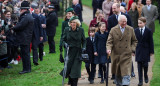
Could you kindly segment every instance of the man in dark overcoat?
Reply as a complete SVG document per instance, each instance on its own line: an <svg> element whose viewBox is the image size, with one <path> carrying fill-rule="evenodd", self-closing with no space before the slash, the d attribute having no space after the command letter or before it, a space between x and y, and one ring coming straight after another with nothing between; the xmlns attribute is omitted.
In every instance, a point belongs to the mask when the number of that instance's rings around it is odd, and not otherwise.
<svg viewBox="0 0 160 86"><path fill-rule="evenodd" d="M56 29L58 18L55 11L54 10L55 6L54 8L54 5L49 5L48 8L49 13L46 20L46 31L48 38L49 49L49 53L56 53L55 48L55 44L54 37L56 33Z"/></svg>
<svg viewBox="0 0 160 86"><path fill-rule="evenodd" d="M27 1L23 1L21 4L20 16L19 21L16 25L16 26L12 28L16 33L16 43L20 46L21 50L21 55L20 53L22 60L23 66L23 70L20 72L18 73L21 74L27 73L31 72L31 68L30 53L30 45L32 37L34 24L34 20L31 14L30 15L29 7L30 9L29 4L29 2Z"/></svg>
<svg viewBox="0 0 160 86"><path fill-rule="evenodd" d="M41 41L43 40L43 30L41 25L40 20L37 14L33 13L32 14L32 15L34 19L34 25L33 29L32 42L33 58L33 61L34 65L38 65L38 53L37 49L40 42Z"/></svg>
<svg viewBox="0 0 160 86"><path fill-rule="evenodd" d="M102 10L102 4L104 0L92 0L93 13L93 18L95 18L95 14L97 10L98 9Z"/></svg>

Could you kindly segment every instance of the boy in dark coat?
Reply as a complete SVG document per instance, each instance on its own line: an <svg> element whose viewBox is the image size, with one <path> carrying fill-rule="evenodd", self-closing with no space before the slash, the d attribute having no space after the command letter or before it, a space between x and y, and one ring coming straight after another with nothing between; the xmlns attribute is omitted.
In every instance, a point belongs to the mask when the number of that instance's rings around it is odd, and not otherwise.
<svg viewBox="0 0 160 86"><path fill-rule="evenodd" d="M95 28L94 27L90 27L90 30L89 35L91 35L87 38L86 39L87 43L86 44L86 52L89 56L89 62L85 62L85 66L88 74L89 76L88 80L90 81L90 84L93 84L94 82L93 83L94 77L95 72L94 72L96 69L95 70L96 64L94 64L94 52L93 45L95 37L94 38L95 34ZM91 70L90 68L91 65Z"/></svg>
<svg viewBox="0 0 160 86"><path fill-rule="evenodd" d="M148 83L149 79L148 81L148 74L147 76L148 68L148 62L150 62L150 57L153 53L154 55L154 48L152 34L151 30L146 27L145 26L146 22L146 18L144 17L140 17L138 20L138 24L139 28L135 29L135 34L138 41L138 43L136 49L136 59L138 67L139 82L138 86L144 85L143 84L143 71L144 69L144 73L145 83Z"/></svg>

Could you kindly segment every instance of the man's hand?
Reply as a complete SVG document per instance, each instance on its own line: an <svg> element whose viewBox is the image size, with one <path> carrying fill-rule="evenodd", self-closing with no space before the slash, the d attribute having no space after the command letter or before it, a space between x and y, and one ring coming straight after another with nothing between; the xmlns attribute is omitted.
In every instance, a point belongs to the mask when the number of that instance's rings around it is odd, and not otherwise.
<svg viewBox="0 0 160 86"><path fill-rule="evenodd" d="M107 54L111 55L109 54L111 54L111 50L107 50Z"/></svg>
<svg viewBox="0 0 160 86"><path fill-rule="evenodd" d="M98 56L98 53L96 52L93 53L95 54L93 55Z"/></svg>
<svg viewBox="0 0 160 86"><path fill-rule="evenodd" d="M40 41L43 41L43 37L40 37Z"/></svg>
<svg viewBox="0 0 160 86"><path fill-rule="evenodd" d="M6 39L6 36L2 36L3 39Z"/></svg>
<svg viewBox="0 0 160 86"><path fill-rule="evenodd" d="M2 44L3 43L0 39L0 44Z"/></svg>
<svg viewBox="0 0 160 86"><path fill-rule="evenodd" d="M41 24L42 26L42 28L46 28L46 24Z"/></svg>

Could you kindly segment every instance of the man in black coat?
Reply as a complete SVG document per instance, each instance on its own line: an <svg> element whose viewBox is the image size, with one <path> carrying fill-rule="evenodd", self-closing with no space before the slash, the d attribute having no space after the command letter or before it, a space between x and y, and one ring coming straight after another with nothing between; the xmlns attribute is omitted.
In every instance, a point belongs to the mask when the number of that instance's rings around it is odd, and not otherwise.
<svg viewBox="0 0 160 86"><path fill-rule="evenodd" d="M49 53L55 53L55 43L54 38L56 31L56 29L58 18L54 10L54 6L53 5L49 5L48 9L49 13L46 20L46 32L48 37L49 49Z"/></svg>
<svg viewBox="0 0 160 86"><path fill-rule="evenodd" d="M34 13L32 13L32 15L34 19L34 25L33 29L32 42L33 58L33 61L34 65L39 65L38 62L38 53L37 49L40 42L41 41L43 40L43 29L41 25L40 20L38 15Z"/></svg>
<svg viewBox="0 0 160 86"><path fill-rule="evenodd" d="M82 15L82 8L80 4L79 5L79 0L73 0L73 4L72 9L73 7L74 11L79 18L80 22L84 21L83 20Z"/></svg>
<svg viewBox="0 0 160 86"><path fill-rule="evenodd" d="M104 0L92 0L93 13L93 18L95 18L95 14L97 10L98 9L102 10L102 4Z"/></svg>
<svg viewBox="0 0 160 86"><path fill-rule="evenodd" d="M31 68L30 53L30 45L32 37L33 32L34 20L32 16L29 11L29 2L27 1L23 1L21 4L21 8L20 12L21 14L19 20L19 21L16 25L16 26L12 28L16 33L16 43L20 46L21 50L21 55L20 53L22 60L23 66L23 70L20 72L18 73L21 74L27 73L31 72Z"/></svg>
<svg viewBox="0 0 160 86"><path fill-rule="evenodd" d="M154 47L152 34L151 30L146 27L145 28L146 19L144 17L140 17L142 18L139 18L138 22L139 24L139 28L136 28L135 30L135 34L138 41L138 43L136 49L136 60L138 67L139 82L138 86L142 86L143 84L143 71L144 69L144 73L145 83L148 83L148 74L147 76L148 68L148 62L150 62L150 57L153 53L154 55Z"/></svg>
<svg viewBox="0 0 160 86"><path fill-rule="evenodd" d="M117 25L118 23L118 16L121 15L125 15L127 18L127 25L132 26L131 19L129 15L124 13L120 12L120 4L116 3L115 2L112 6L112 9L113 13L108 19L108 32L110 32L111 28Z"/></svg>

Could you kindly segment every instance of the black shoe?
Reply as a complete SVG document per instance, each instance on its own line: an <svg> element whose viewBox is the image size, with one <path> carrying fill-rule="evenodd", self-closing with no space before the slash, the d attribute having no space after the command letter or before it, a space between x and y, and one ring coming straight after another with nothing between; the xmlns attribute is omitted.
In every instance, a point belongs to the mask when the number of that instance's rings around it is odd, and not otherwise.
<svg viewBox="0 0 160 86"><path fill-rule="evenodd" d="M9 69L13 67L8 65L9 66L5 67Z"/></svg>
<svg viewBox="0 0 160 86"><path fill-rule="evenodd" d="M19 72L19 74L23 74L31 72L32 71L23 71Z"/></svg>
<svg viewBox="0 0 160 86"><path fill-rule="evenodd" d="M115 75L112 75L111 80L114 80L115 79Z"/></svg>
<svg viewBox="0 0 160 86"><path fill-rule="evenodd" d="M145 83L148 83L149 80L148 77L149 76L145 77Z"/></svg>
<svg viewBox="0 0 160 86"><path fill-rule="evenodd" d="M94 82L94 80L90 80L90 84L93 84Z"/></svg>
<svg viewBox="0 0 160 86"><path fill-rule="evenodd" d="M135 77L135 73L133 71L131 74L131 77Z"/></svg>
<svg viewBox="0 0 160 86"><path fill-rule="evenodd" d="M138 86L142 86L143 84L143 82L139 82Z"/></svg>
<svg viewBox="0 0 160 86"><path fill-rule="evenodd" d="M102 81L99 83L103 84L104 82L104 80L100 80Z"/></svg>
<svg viewBox="0 0 160 86"><path fill-rule="evenodd" d="M68 82L68 85L71 85L70 79Z"/></svg>
<svg viewBox="0 0 160 86"><path fill-rule="evenodd" d="M38 63L34 63L35 66L36 64L36 66L40 64Z"/></svg>

